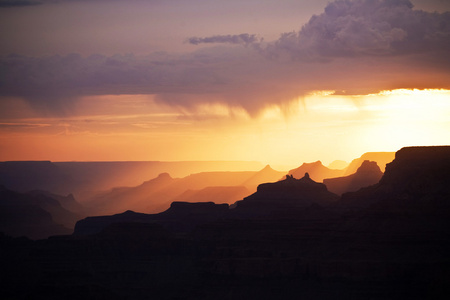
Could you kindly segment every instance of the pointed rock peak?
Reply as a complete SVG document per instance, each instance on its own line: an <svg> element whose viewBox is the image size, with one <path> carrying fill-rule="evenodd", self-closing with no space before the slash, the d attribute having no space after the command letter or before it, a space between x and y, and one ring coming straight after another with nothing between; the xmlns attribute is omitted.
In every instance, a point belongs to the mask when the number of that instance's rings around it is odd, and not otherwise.
<svg viewBox="0 0 450 300"><path fill-rule="evenodd" d="M296 179L292 176L294 175L288 174L287 173L285 180L291 181L289 180L294 180Z"/></svg>
<svg viewBox="0 0 450 300"><path fill-rule="evenodd" d="M132 216L137 214L139 214L131 210L128 210L122 213L116 214L117 215L128 216Z"/></svg>
<svg viewBox="0 0 450 300"><path fill-rule="evenodd" d="M273 171L273 170L269 164L268 164L262 169L260 170L262 171Z"/></svg>
<svg viewBox="0 0 450 300"><path fill-rule="evenodd" d="M308 179L310 179L309 173L307 172L305 172L305 174L303 178Z"/></svg>

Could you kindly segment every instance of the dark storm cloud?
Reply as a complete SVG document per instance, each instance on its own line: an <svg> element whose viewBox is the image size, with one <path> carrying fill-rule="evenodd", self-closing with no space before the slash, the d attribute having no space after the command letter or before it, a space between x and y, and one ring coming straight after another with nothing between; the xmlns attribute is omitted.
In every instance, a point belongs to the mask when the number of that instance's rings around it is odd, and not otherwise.
<svg viewBox="0 0 450 300"><path fill-rule="evenodd" d="M196 45L201 44L216 43L220 43L237 44L246 45L258 42L258 40L255 34L248 34L244 33L246 34L232 35L219 35L208 37L201 38L197 37L192 37L188 39L188 43Z"/></svg>
<svg viewBox="0 0 450 300"><path fill-rule="evenodd" d="M80 96L102 94L157 94L156 100L162 103L194 110L197 104L215 102L244 108L249 114L255 115L267 106L284 104L313 90L335 90L340 93L355 94L375 93L384 89L407 88L450 88L450 13L431 13L413 9L410 1L396 0L347 0L330 3L322 14L315 16L298 32L286 33L273 43L260 44L253 35L221 36L192 39L191 43L221 43L242 44L251 43L252 47L219 46L201 49L184 55L179 54L155 53L149 56L119 55L112 56L94 55L85 58L77 54L36 58L13 55L0 58L0 96L19 96L27 100L33 107L57 112L70 111L70 105Z"/></svg>
<svg viewBox="0 0 450 300"><path fill-rule="evenodd" d="M12 7L31 6L38 5L42 4L42 2L29 0L0 0L0 7Z"/></svg>
<svg viewBox="0 0 450 300"><path fill-rule="evenodd" d="M188 55L174 56L163 54L155 54L144 57L137 57L133 55L118 55L112 56L94 55L87 57L83 57L77 54L62 56L57 55L43 58L38 58L14 55L3 57L0 61L0 94L4 96L18 96L23 97L35 107L52 107L57 109L79 96L94 94L137 94L148 93L152 94L165 93L175 94L188 93L212 93L217 92L216 87L221 85L220 73L227 69L222 66L233 59L226 56L224 52L208 53L200 51Z"/></svg>
<svg viewBox="0 0 450 300"><path fill-rule="evenodd" d="M331 3L326 7L324 13L318 16L313 16L309 22L298 32L285 33L273 44L267 49L267 53L273 56L287 55L295 59L306 60L315 59L326 59L340 57L403 55L431 52L438 52L447 56L450 50L450 12L442 13L431 13L419 10L414 10L410 0L340 0Z"/></svg>
<svg viewBox="0 0 450 300"><path fill-rule="evenodd" d="M194 109L197 104L208 102L219 102L233 106L239 106L254 114L263 107L277 101L270 97L277 94L281 100L287 97L292 100L291 92L284 83L277 82L280 77L279 72L286 73L285 68L277 68L277 63L269 61L248 48L215 47L207 49L202 49L186 55L173 55L158 53L143 57L131 55L117 55L109 57L101 55L85 57L75 54L64 56L55 56L40 58L12 55L0 59L0 96L21 96L36 109L52 110L56 113L63 113L70 109L70 104L78 97L86 95L117 94L157 94L158 101L171 105ZM273 75L279 78L274 80Z"/></svg>

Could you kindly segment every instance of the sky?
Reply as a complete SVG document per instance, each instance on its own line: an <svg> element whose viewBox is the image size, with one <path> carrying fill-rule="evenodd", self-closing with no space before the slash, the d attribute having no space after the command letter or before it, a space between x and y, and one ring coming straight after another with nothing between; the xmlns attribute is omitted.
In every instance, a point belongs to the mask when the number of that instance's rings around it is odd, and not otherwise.
<svg viewBox="0 0 450 300"><path fill-rule="evenodd" d="M187 0L0 0L0 146L0 160L102 161L107 160L255 160L281 168L295 167L302 163L321 160L326 164L338 159L350 161L368 151L395 151L404 146L450 144L450 0L340 0L334 1L276 0Z"/></svg>

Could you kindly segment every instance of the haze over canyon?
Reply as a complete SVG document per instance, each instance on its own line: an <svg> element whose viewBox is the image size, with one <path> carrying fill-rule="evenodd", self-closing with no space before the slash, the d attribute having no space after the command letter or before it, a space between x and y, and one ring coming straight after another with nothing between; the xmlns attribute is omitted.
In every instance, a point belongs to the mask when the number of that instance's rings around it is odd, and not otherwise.
<svg viewBox="0 0 450 300"><path fill-rule="evenodd" d="M1 299L427 299L450 299L450 2L445 0L169 0L90 0L0 0L0 225Z"/></svg>

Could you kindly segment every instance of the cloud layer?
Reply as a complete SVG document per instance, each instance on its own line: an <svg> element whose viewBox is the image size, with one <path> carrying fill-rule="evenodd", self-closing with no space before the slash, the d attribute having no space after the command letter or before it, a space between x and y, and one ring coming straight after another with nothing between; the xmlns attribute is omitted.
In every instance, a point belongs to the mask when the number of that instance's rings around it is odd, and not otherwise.
<svg viewBox="0 0 450 300"><path fill-rule="evenodd" d="M36 108L59 112L67 109L80 96L102 94L156 94L159 102L195 110L196 105L211 102L244 108L250 115L255 115L267 106L285 104L314 90L335 90L339 93L360 94L376 92L383 89L406 88L450 88L450 13L430 13L414 9L408 0L339 0L329 4L321 15L314 16L297 32L284 33L273 43L261 43L253 34L219 35L201 38L191 37L188 42L196 45L217 43L226 45L204 48L185 54L154 53L148 56L120 55L111 56L93 55L86 57L75 54L65 56L33 57L11 55L0 58L0 96L21 96ZM258 47L240 47L250 45Z"/></svg>
<svg viewBox="0 0 450 300"><path fill-rule="evenodd" d="M219 35L208 37L201 38L197 37L192 37L188 39L188 43L195 45L213 43L221 43L236 44L247 45L252 44L258 42L258 40L255 34L250 34L244 33L246 34L232 35Z"/></svg>

